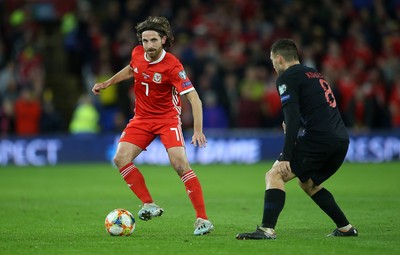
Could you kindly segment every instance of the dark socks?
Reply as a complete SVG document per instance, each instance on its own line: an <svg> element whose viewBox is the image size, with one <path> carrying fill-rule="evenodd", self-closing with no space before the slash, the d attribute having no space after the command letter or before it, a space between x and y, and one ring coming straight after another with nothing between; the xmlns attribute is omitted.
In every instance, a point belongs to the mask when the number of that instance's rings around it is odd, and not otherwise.
<svg viewBox="0 0 400 255"><path fill-rule="evenodd" d="M275 228L279 215L283 208L285 203L285 193L283 190L277 189L269 189L265 191L264 202L264 207L262 223L262 227L271 228Z"/></svg>
<svg viewBox="0 0 400 255"><path fill-rule="evenodd" d="M324 188L321 189L321 190L316 193L312 196L311 197L316 204L334 221L338 228L343 227L349 224L349 222L344 214L336 202L333 196L329 191Z"/></svg>

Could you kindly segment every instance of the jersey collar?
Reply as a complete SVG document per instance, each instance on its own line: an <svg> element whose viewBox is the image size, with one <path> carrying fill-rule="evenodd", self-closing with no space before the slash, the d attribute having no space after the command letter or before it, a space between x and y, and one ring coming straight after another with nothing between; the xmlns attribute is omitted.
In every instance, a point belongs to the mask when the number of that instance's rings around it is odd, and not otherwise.
<svg viewBox="0 0 400 255"><path fill-rule="evenodd" d="M151 63L150 61L146 56L146 52L144 52L144 59L148 62L150 62L149 64L154 64L158 63L162 61L166 54L166 51L163 49L161 53L161 54L160 58L152 62Z"/></svg>

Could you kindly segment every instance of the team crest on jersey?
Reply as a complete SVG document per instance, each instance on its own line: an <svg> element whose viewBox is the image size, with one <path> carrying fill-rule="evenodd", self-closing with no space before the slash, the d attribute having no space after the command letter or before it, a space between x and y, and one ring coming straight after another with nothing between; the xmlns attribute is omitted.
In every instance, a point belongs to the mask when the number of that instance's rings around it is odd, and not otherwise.
<svg viewBox="0 0 400 255"><path fill-rule="evenodd" d="M161 83L162 77L163 76L159 73L154 73L153 77L153 81L157 83Z"/></svg>
<svg viewBox="0 0 400 255"><path fill-rule="evenodd" d="M283 84L278 86L279 94L281 95L285 93L287 88L286 84Z"/></svg>
<svg viewBox="0 0 400 255"><path fill-rule="evenodd" d="M184 70L183 70L178 73L178 74L181 79L186 80L187 78L187 76Z"/></svg>

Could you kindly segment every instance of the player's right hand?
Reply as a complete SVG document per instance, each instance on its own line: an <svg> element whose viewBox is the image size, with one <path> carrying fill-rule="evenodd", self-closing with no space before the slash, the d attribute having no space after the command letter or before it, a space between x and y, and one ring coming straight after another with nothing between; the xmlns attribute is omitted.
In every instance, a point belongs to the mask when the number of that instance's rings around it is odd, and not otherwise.
<svg viewBox="0 0 400 255"><path fill-rule="evenodd" d="M99 95L101 91L101 90L106 89L108 86L106 82L100 82L102 83L97 83L93 86L92 91L95 95Z"/></svg>

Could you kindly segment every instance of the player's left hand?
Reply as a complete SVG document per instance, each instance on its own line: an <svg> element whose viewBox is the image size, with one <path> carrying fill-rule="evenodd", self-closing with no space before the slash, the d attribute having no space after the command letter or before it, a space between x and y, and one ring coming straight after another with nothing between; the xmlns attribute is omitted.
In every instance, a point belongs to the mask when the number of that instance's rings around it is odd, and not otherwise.
<svg viewBox="0 0 400 255"><path fill-rule="evenodd" d="M193 133L191 144L192 144L196 147L199 146L200 148L205 147L206 147L207 140L206 139L205 135L201 132L202 133L198 132L194 132L194 135Z"/></svg>

